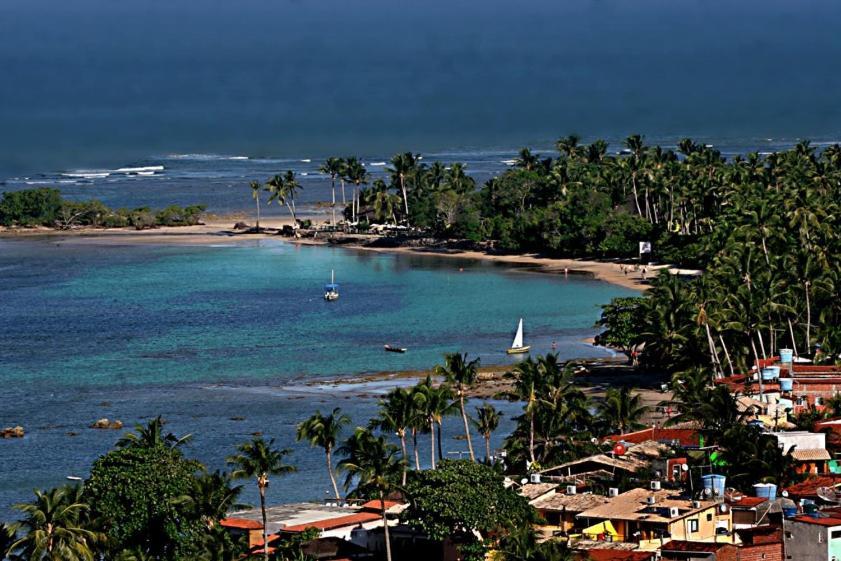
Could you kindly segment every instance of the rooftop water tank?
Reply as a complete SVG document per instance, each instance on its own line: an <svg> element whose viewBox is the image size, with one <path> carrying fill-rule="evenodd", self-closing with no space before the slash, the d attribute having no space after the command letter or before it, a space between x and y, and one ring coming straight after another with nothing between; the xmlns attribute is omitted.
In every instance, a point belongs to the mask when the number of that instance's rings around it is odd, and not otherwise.
<svg viewBox="0 0 841 561"><path fill-rule="evenodd" d="M792 391L793 387L793 378L779 378L780 387L781 391L786 391L784 392Z"/></svg>
<svg viewBox="0 0 841 561"><path fill-rule="evenodd" d="M777 487L775 484L765 483L761 483L753 485L756 497L765 498L772 501L776 500Z"/></svg>
<svg viewBox="0 0 841 561"><path fill-rule="evenodd" d="M724 495L726 478L724 475L712 474L702 476L703 485L705 490L709 490L712 494L714 496L722 497Z"/></svg>
<svg viewBox="0 0 841 561"><path fill-rule="evenodd" d="M776 366L770 366L762 369L761 374L763 381L770 381L779 378L780 371L780 367Z"/></svg>
<svg viewBox="0 0 841 561"><path fill-rule="evenodd" d="M791 364L793 360L793 353L792 349L779 349L781 363L786 364Z"/></svg>

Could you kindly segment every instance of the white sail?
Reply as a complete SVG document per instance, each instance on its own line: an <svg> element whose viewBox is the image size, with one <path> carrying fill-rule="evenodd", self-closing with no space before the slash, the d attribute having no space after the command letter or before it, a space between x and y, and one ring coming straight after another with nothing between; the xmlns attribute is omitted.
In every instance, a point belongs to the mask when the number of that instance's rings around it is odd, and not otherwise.
<svg viewBox="0 0 841 561"><path fill-rule="evenodd" d="M521 317L518 326L517 331L512 344L512 348L516 349L523 347L523 321Z"/></svg>

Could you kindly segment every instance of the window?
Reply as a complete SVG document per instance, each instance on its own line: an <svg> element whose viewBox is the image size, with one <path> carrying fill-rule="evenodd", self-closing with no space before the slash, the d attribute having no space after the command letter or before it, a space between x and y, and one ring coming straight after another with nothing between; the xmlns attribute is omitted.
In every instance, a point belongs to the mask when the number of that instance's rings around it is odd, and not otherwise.
<svg viewBox="0 0 841 561"><path fill-rule="evenodd" d="M792 533L790 531L786 531L785 534L785 538L790 540L791 538L792 540Z"/></svg>
<svg viewBox="0 0 841 561"><path fill-rule="evenodd" d="M706 515L706 519L708 522L713 520L711 519L713 518L711 513L709 513Z"/></svg>
<svg viewBox="0 0 841 561"><path fill-rule="evenodd" d="M699 529L699 523L698 519L690 519L689 521L688 519L688 524L689 532L692 533L697 533Z"/></svg>
<svg viewBox="0 0 841 561"><path fill-rule="evenodd" d="M837 539L841 538L841 530L835 530L831 532L831 539Z"/></svg>

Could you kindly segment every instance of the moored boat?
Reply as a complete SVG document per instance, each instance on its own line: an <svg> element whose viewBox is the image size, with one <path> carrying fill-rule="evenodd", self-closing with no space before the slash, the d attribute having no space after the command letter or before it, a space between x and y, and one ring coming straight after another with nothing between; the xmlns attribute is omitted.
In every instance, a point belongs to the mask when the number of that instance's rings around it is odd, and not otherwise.
<svg viewBox="0 0 841 561"><path fill-rule="evenodd" d="M521 354L529 352L530 346L523 344L523 320L524 319L520 318L517 330L513 341L511 347L507 350L507 354Z"/></svg>
<svg viewBox="0 0 841 561"><path fill-rule="evenodd" d="M388 352L405 353L407 350L407 348L397 347L387 344L384 345L384 350Z"/></svg>
<svg viewBox="0 0 841 561"><path fill-rule="evenodd" d="M325 290L324 297L325 301L333 301L339 299L339 285L335 283L334 275L334 271L331 269L331 283L325 285L324 290Z"/></svg>

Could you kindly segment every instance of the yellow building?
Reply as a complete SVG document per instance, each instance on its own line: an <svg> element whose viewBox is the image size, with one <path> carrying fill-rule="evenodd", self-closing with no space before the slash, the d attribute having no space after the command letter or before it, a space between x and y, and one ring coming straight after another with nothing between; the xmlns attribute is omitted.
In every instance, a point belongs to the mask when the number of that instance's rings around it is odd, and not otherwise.
<svg viewBox="0 0 841 561"><path fill-rule="evenodd" d="M582 532L585 539L607 539L639 543L642 549L654 549L670 540L679 540L705 542L732 543L732 523L730 510L726 505L713 501L697 501L677 496L673 490L650 490L637 488L610 498L609 502L582 512L576 516L587 528ZM604 522L609 522L614 531L612 536L594 534L604 533Z"/></svg>

